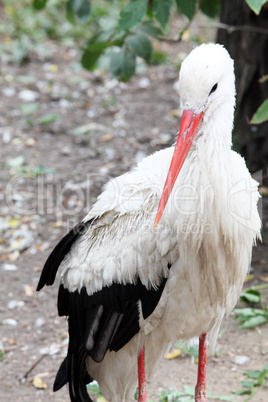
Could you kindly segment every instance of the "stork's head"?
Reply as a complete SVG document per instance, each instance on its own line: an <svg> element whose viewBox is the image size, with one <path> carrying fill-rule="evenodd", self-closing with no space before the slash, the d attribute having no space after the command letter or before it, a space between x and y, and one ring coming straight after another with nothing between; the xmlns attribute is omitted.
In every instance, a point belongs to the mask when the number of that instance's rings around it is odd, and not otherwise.
<svg viewBox="0 0 268 402"><path fill-rule="evenodd" d="M154 227L156 227L162 215L173 187L191 146L201 129L212 117L216 110L224 109L225 105L233 109L235 100L235 95L234 72L233 61L224 47L217 44L203 44L192 51L183 62L181 67L179 81L179 88L181 103L181 107L183 111L179 133L173 156L156 215Z"/></svg>
<svg viewBox="0 0 268 402"><path fill-rule="evenodd" d="M196 114L204 113L203 120L207 120L216 108L222 104L227 102L233 106L234 104L235 87L234 82L234 70L233 61L224 47L218 44L203 44L193 50L183 62L180 70L179 89L182 111L190 110Z"/></svg>

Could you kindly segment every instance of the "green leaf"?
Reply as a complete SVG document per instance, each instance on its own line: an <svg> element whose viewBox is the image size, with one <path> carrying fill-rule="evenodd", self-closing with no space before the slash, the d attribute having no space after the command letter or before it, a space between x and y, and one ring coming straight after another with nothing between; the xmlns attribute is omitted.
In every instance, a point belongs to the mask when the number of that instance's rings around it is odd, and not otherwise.
<svg viewBox="0 0 268 402"><path fill-rule="evenodd" d="M170 9L173 4L173 1L171 0L154 0L153 3L153 12L155 17L160 24L163 29L164 29L168 21L170 13Z"/></svg>
<svg viewBox="0 0 268 402"><path fill-rule="evenodd" d="M131 35L126 38L125 42L136 54L138 56L144 59L148 62L151 60L152 52L152 46L150 40L144 35L140 33L135 35Z"/></svg>
<svg viewBox="0 0 268 402"><path fill-rule="evenodd" d="M195 390L192 386L186 385L184 385L184 391L186 395L193 396L195 395Z"/></svg>
<svg viewBox="0 0 268 402"><path fill-rule="evenodd" d="M134 0L123 8L120 13L118 25L118 32L125 31L129 30L138 25L146 14L147 5L147 1L143 0Z"/></svg>
<svg viewBox="0 0 268 402"><path fill-rule="evenodd" d="M91 10L91 6L89 0L69 0L67 4L67 9L72 10L73 10L74 13L81 22L85 22L88 18L90 14Z"/></svg>
<svg viewBox="0 0 268 402"><path fill-rule="evenodd" d="M246 291L241 293L240 296L241 300L246 301L246 302L256 304L254 303L259 303L261 299L260 293L257 291L253 289L250 289Z"/></svg>
<svg viewBox="0 0 268 402"><path fill-rule="evenodd" d="M76 22L75 14L70 3L70 2L69 0L66 4L66 18L70 23L74 25Z"/></svg>
<svg viewBox="0 0 268 402"><path fill-rule="evenodd" d="M200 8L202 12L212 18L216 17L219 13L221 5L221 4L220 0L201 0L200 3Z"/></svg>
<svg viewBox="0 0 268 402"><path fill-rule="evenodd" d="M123 47L119 52L115 52L113 53L111 58L110 65L111 71L114 76L120 80L125 81L129 80L135 72L136 64L136 59L135 54L131 50L126 47Z"/></svg>
<svg viewBox="0 0 268 402"><path fill-rule="evenodd" d="M100 394L99 385L96 383L94 382L87 385L87 390L91 392L94 395L98 395Z"/></svg>
<svg viewBox="0 0 268 402"><path fill-rule="evenodd" d="M97 61L100 56L109 45L109 43L105 42L97 42L89 44L82 54L81 63L84 68L88 70L92 70L95 68L96 64Z"/></svg>
<svg viewBox="0 0 268 402"><path fill-rule="evenodd" d="M22 114L27 115L31 114L37 111L39 107L39 104L35 102L33 103L23 104L19 106L20 110Z"/></svg>
<svg viewBox="0 0 268 402"><path fill-rule="evenodd" d="M249 317L257 315L266 315L265 311L260 309L246 308L242 308L244 309L235 309L235 313L242 316L247 316Z"/></svg>
<svg viewBox="0 0 268 402"><path fill-rule="evenodd" d="M222 401L226 401L233 402L234 398L235 397L228 395L230 396L226 395L222 395L218 397L218 400Z"/></svg>
<svg viewBox="0 0 268 402"><path fill-rule="evenodd" d="M248 376L250 378L254 379L258 379L259 376L261 372L260 370L255 370L253 371L247 371L243 372L243 374Z"/></svg>
<svg viewBox="0 0 268 402"><path fill-rule="evenodd" d="M251 390L247 389L248 390L243 390L235 391L234 394L238 395L242 395L251 394Z"/></svg>
<svg viewBox="0 0 268 402"><path fill-rule="evenodd" d="M268 373L268 370L262 370L264 371L260 372L258 379L258 385L261 386L262 386L263 382L266 377Z"/></svg>
<svg viewBox="0 0 268 402"><path fill-rule="evenodd" d="M268 98L267 98L258 109L252 118L250 122L252 124L259 124L264 122L268 120Z"/></svg>
<svg viewBox="0 0 268 402"><path fill-rule="evenodd" d="M7 161L7 163L8 167L13 168L17 168L23 165L25 161L25 156L23 155L18 155L18 156Z"/></svg>
<svg viewBox="0 0 268 402"><path fill-rule="evenodd" d="M59 115L49 114L47 114L43 116L38 119L37 122L38 124L42 124L43 125L51 123L57 121L61 119Z"/></svg>
<svg viewBox="0 0 268 402"><path fill-rule="evenodd" d="M261 325L267 322L268 322L268 317L266 317L262 315L257 315L252 317L242 324L238 326L243 329L253 328L259 325Z"/></svg>
<svg viewBox="0 0 268 402"><path fill-rule="evenodd" d="M54 169L43 167L45 166L40 165L39 166L33 169L32 172L37 176L47 174L52 174L54 173Z"/></svg>
<svg viewBox="0 0 268 402"><path fill-rule="evenodd" d="M187 17L188 17L189 20L192 20L196 10L196 0L175 0L177 5L178 10Z"/></svg>
<svg viewBox="0 0 268 402"><path fill-rule="evenodd" d="M153 37L160 36L164 35L163 34L163 30L159 27L155 26L152 21L146 21L138 27L138 30L147 34Z"/></svg>
<svg viewBox="0 0 268 402"><path fill-rule="evenodd" d="M249 6L255 13L256 14L258 15L260 12L262 7L266 2L268 0L246 0L246 2Z"/></svg>
<svg viewBox="0 0 268 402"><path fill-rule="evenodd" d="M166 61L167 57L166 53L165 53L161 51L155 50L154 52L153 50L152 58L152 62L155 64L162 64Z"/></svg>
<svg viewBox="0 0 268 402"><path fill-rule="evenodd" d="M39 11L40 10L44 9L46 5L47 1L48 0L33 0L32 4L35 9Z"/></svg>
<svg viewBox="0 0 268 402"><path fill-rule="evenodd" d="M255 382L248 380L243 380L242 382L241 380L241 385L244 387L250 389L251 391L256 384Z"/></svg>

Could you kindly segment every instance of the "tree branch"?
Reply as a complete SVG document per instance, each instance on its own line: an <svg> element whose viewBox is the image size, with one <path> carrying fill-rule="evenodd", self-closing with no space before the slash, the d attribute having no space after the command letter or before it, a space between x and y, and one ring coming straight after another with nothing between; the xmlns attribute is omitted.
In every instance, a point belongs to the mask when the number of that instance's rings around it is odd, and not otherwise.
<svg viewBox="0 0 268 402"><path fill-rule="evenodd" d="M197 27L205 29L205 28L216 29L222 29L227 30L228 33L236 32L238 31L251 32L262 33L260 34L268 35L268 29L247 25L240 25L234 26L218 22L214 24L204 25L197 24ZM160 41L171 43L179 43L182 39L184 33L190 26L192 21L189 21L179 34L180 35L176 38L168 38L160 36L157 36L156 39Z"/></svg>
<svg viewBox="0 0 268 402"><path fill-rule="evenodd" d="M268 29L263 28L261 27L257 27L249 25L240 25L234 26L219 22L214 24L208 25L198 25L200 24L196 25L201 28L221 29L227 30L229 34L230 33L237 31L253 32L260 33L267 35L268 35Z"/></svg>

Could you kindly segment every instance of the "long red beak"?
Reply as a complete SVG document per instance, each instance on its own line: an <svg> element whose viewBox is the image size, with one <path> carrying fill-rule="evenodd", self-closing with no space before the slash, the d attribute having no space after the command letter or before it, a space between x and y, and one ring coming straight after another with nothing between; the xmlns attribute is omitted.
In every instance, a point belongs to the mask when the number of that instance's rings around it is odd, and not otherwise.
<svg viewBox="0 0 268 402"><path fill-rule="evenodd" d="M203 113L197 114L190 110L185 110L182 116L180 128L177 141L172 159L162 194L159 204L154 224L154 229L156 228L160 220L165 208L170 195L179 173L186 158L189 150L199 130Z"/></svg>

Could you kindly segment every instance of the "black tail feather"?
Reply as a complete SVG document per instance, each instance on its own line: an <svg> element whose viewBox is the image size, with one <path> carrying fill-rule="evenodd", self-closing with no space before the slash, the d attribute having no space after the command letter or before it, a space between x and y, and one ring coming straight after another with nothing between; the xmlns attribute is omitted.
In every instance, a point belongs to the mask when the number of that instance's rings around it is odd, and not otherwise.
<svg viewBox="0 0 268 402"><path fill-rule="evenodd" d="M69 372L70 376L69 381L69 390L70 398L72 402L93 402L88 393L86 385L93 380L86 371L85 361L87 357L87 353L85 349L81 348L77 351L71 355L70 361Z"/></svg>
<svg viewBox="0 0 268 402"><path fill-rule="evenodd" d="M61 364L56 376L53 386L53 392L55 392L62 388L68 381L68 357L67 355Z"/></svg>

